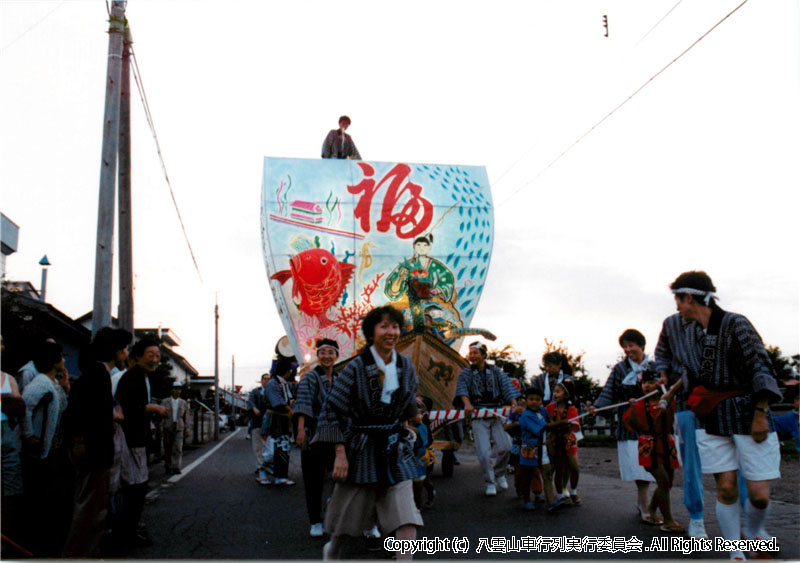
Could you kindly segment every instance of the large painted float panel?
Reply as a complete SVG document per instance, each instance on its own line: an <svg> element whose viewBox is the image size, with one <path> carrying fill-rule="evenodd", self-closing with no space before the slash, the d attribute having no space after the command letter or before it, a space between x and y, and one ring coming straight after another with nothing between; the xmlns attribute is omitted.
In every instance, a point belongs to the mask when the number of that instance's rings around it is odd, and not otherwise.
<svg viewBox="0 0 800 563"><path fill-rule="evenodd" d="M313 359L315 339L328 337L338 341L342 359L354 355L365 342L359 330L361 317L374 307L389 303L405 313L408 328L413 327L412 304L425 314L429 322L449 346L459 346L458 336L448 336L448 329L468 328L484 287L489 267L494 233L493 205L485 168L476 166L374 162L347 160L264 158L261 211L263 252L272 292L293 351L302 364ZM421 276L426 282L421 291L409 291L409 285Z"/></svg>

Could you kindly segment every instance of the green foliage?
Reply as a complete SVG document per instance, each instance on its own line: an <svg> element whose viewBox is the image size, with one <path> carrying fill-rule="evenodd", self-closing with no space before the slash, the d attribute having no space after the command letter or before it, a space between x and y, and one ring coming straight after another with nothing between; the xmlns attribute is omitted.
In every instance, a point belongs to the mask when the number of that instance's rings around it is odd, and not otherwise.
<svg viewBox="0 0 800 563"><path fill-rule="evenodd" d="M500 369L507 369L503 367L509 365L513 366L514 370L511 375L519 380L522 385L527 385L526 374L526 360L521 358L521 354L510 345L506 345L503 349L490 349L487 354L487 360L493 361Z"/></svg>
<svg viewBox="0 0 800 563"><path fill-rule="evenodd" d="M765 347L773 368L778 384L780 390L783 395L783 403L787 404L791 404L798 392L798 386L796 382L800 371L800 353L790 357L783 356L781 349L777 346L771 346L767 345Z"/></svg>
<svg viewBox="0 0 800 563"><path fill-rule="evenodd" d="M768 346L765 347L778 381L784 383L789 380L796 378L800 369L800 353L790 357L784 357L779 346Z"/></svg>

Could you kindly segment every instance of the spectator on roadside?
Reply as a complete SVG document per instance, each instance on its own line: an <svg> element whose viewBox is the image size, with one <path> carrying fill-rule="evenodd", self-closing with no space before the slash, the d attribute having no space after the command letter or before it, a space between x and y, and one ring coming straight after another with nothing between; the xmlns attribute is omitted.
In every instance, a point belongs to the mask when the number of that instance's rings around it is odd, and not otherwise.
<svg viewBox="0 0 800 563"><path fill-rule="evenodd" d="M73 384L65 417L65 438L76 473L75 486L75 503L71 529L63 553L64 557L94 558L103 556L102 547L103 534L107 528L111 475L114 465L115 451L114 400L111 390L111 373L114 368L124 367L128 354L127 348L133 337L127 330L104 327L96 335L82 362L82 376Z"/></svg>
<svg viewBox="0 0 800 563"><path fill-rule="evenodd" d="M126 354L126 360L119 366L114 366L111 371L111 375L112 395L116 395L116 391L119 381L128 369L136 364L131 354Z"/></svg>
<svg viewBox="0 0 800 563"><path fill-rule="evenodd" d="M24 389L35 377L38 373L35 367L33 359L31 359L17 370L15 377L20 393L25 390Z"/></svg>
<svg viewBox="0 0 800 563"><path fill-rule="evenodd" d="M175 475L181 473L184 438L188 438L190 430L189 409L188 403L180 397L182 390L182 383L175 381L172 386L171 397L165 398L162 402L162 406L166 408L166 414L163 423L164 460L166 472Z"/></svg>
<svg viewBox="0 0 800 563"><path fill-rule="evenodd" d="M22 395L26 408L23 424L23 475L25 494L27 544L37 557L59 557L66 537L68 518L66 514L71 507L68 467L62 446L60 429L63 413L67 405L62 381L68 380L61 344L45 341L34 351L34 361L38 374L26 386ZM38 532L43 528L50 532L43 537Z"/></svg>
<svg viewBox="0 0 800 563"><path fill-rule="evenodd" d="M152 403L150 375L158 369L161 355L158 341L145 337L133 346L133 356L137 364L128 369L119 382L116 393L116 398L121 407L123 416L122 426L130 453L130 464L127 468L123 465L123 508L120 517L119 539L123 547L134 545L148 545L152 543L144 530L137 530L144 504L149 476L146 447L149 437L151 417L165 417L166 408Z"/></svg>
<svg viewBox="0 0 800 563"><path fill-rule="evenodd" d="M262 466L259 471L259 483L263 485L270 484L282 486L290 486L296 483L288 478L289 462L289 457L291 446L291 429L293 395L290 383L286 380L291 378L294 368L293 359L282 356L274 365L272 376L264 391L269 406L262 421L261 433L266 437Z"/></svg>
<svg viewBox="0 0 800 563"><path fill-rule="evenodd" d="M261 434L261 427L264 415L268 407L268 403L266 399L265 389L270 379L270 373L264 373L261 377L261 382L260 386L252 390L248 396L247 405L251 415L249 430L249 435L251 439L251 446L256 462L256 472L257 474L263 460L264 441Z"/></svg>
<svg viewBox="0 0 800 563"><path fill-rule="evenodd" d="M3 535L17 542L21 541L22 522L20 516L22 507L23 485L22 468L20 454L20 422L25 413L25 404L19 391L15 378L4 372L0 372L0 394L2 394L2 465L0 469L0 476L2 480L2 502L0 506L2 513L0 520ZM1 335L0 337L0 347L4 349Z"/></svg>
<svg viewBox="0 0 800 563"><path fill-rule="evenodd" d="M20 394L24 393L24 388L34 379L39 372L36 368L33 359L31 359L16 371L15 376ZM45 342L55 343L55 340L46 337Z"/></svg>

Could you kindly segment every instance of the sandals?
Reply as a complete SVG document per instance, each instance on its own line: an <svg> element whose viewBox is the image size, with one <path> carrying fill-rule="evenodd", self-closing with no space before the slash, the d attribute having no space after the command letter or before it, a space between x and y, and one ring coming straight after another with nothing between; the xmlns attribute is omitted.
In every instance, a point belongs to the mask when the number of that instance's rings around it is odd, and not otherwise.
<svg viewBox="0 0 800 563"><path fill-rule="evenodd" d="M676 522L669 524L663 524L660 528L661 531L672 533L681 533L681 534L686 532L686 528Z"/></svg>
<svg viewBox="0 0 800 563"><path fill-rule="evenodd" d="M641 516L642 523L643 522L650 525L659 526L663 524L663 521L659 519L656 517L651 516L648 514Z"/></svg>

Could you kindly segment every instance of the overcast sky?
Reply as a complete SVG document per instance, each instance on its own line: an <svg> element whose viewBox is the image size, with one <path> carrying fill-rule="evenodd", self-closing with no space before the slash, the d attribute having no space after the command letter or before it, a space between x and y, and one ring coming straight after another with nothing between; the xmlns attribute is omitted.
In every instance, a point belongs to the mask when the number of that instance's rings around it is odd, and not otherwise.
<svg viewBox="0 0 800 563"><path fill-rule="evenodd" d="M317 158L324 135L345 112L354 120L349 130L365 160L486 165L495 203L495 245L486 287L472 324L495 331L499 345L511 344L537 367L547 338L563 342L574 352L584 351L589 374L603 382L620 353L617 336L629 326L643 331L653 352L663 318L675 312L668 285L682 270L705 269L717 285L721 307L748 315L766 342L798 354L799 315L798 206L800 198L800 10L797 0L749 0L679 59L690 46L741 4L741 0L326 2L130 0L127 7L136 57L168 172L202 278L195 271L137 94L132 101L136 325L171 327L183 341L178 350L205 375L214 373L214 295L220 304L220 365L223 382L230 380L231 355L236 357L237 382L249 388L266 368L282 328L272 300L261 251L259 210L263 156ZM50 258L47 301L74 318L92 308L99 177L108 39L104 0L31 1L0 0L0 210L20 226L19 250L6 261L8 278L40 283L40 257Z"/></svg>

